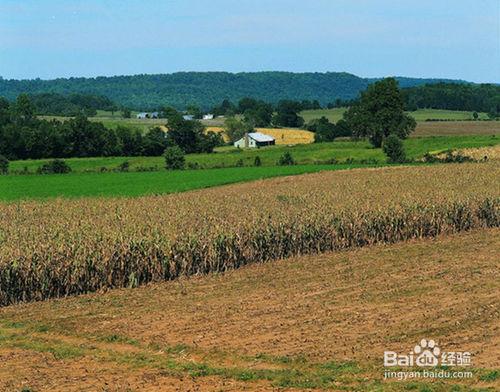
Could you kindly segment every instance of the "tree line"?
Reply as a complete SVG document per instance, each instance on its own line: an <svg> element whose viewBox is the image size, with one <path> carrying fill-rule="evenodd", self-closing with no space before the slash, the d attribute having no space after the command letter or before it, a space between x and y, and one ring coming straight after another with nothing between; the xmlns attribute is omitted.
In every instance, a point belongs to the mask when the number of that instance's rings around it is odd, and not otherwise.
<svg viewBox="0 0 500 392"><path fill-rule="evenodd" d="M11 103L4 98L0 98L0 154L10 159L29 159L83 157L116 156L161 156L167 147L177 145L186 153L203 152L210 153L217 146L223 143L221 136L212 132L206 132L204 127L199 121L185 121L179 112L171 113L168 119L169 129L168 133L158 127L153 127L144 134L138 130L127 127L106 128L102 123L90 121L82 114L64 121L40 119L36 117L36 110L33 103L28 95L20 94L15 102Z"/></svg>
<svg viewBox="0 0 500 392"><path fill-rule="evenodd" d="M500 117L500 85L488 84L456 84L441 83L437 84L431 84L404 89L403 93L406 109L411 111L424 108L456 110L486 112L492 118Z"/></svg>
<svg viewBox="0 0 500 392"><path fill-rule="evenodd" d="M304 119L298 114L302 111L312 108L316 109L321 107L318 101L308 101L280 100L277 104L273 104L249 97L244 97L236 105L225 99L220 105L213 108L212 111L215 115L220 115L228 117L232 117L236 115L241 115L245 123L250 127L267 127L271 126L278 127L302 127L304 124Z"/></svg>

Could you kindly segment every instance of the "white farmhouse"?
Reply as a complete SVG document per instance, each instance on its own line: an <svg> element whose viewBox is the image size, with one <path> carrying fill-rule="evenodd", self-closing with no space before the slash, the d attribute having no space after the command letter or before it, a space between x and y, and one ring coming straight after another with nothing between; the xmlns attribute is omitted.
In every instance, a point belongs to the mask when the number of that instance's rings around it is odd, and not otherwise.
<svg viewBox="0 0 500 392"><path fill-rule="evenodd" d="M254 148L272 145L275 145L275 139L272 137L259 132L255 132L253 133L246 133L243 138L240 139L234 143L234 146L240 148Z"/></svg>

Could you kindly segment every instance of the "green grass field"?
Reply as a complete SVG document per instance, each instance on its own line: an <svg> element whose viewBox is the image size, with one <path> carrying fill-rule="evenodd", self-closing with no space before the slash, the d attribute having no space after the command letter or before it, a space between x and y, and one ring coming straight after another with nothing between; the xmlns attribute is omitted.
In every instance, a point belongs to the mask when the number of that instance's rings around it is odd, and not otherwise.
<svg viewBox="0 0 500 392"><path fill-rule="evenodd" d="M186 157L187 163L196 164L201 168L234 167L241 159L243 166L253 166L255 157L259 155L263 166L275 166L277 161L285 151L289 151L299 165L323 163L334 158L339 162L344 162L349 158L359 163L364 160L375 161L381 163L385 162L386 158L381 149L375 149L366 141L342 141L327 143L290 146L276 146L259 149L239 150L232 147L222 147L212 154L191 154ZM412 159L419 159L427 152L435 153L449 149L471 148L496 145L500 143L500 138L489 135L480 135L474 136L462 135L460 136L446 136L411 138L404 141L408 157ZM162 170L164 163L163 157L108 157L106 158L74 158L65 160L75 172L98 171L102 168L113 170L125 161L129 162L131 171L141 167L146 168L155 167ZM30 172L35 172L46 160L24 160L11 162L10 167L11 171L20 171L25 168Z"/></svg>
<svg viewBox="0 0 500 392"><path fill-rule="evenodd" d="M24 175L0 176L0 200L9 201L28 199L39 199L61 197L73 198L78 197L105 197L122 196L129 197L172 193L221 185L255 180L280 176L304 174L328 170L336 170L362 167L362 165L299 165L295 166L255 167L228 168L205 170L163 171L152 172L104 173L75 173L63 175Z"/></svg>
<svg viewBox="0 0 500 392"><path fill-rule="evenodd" d="M415 118L416 121L437 120L453 120L457 121L464 120L473 120L473 112L465 111L444 110L430 109L421 109L408 113ZM478 113L480 120L484 120L488 119L487 113Z"/></svg>
<svg viewBox="0 0 500 392"><path fill-rule="evenodd" d="M456 121L463 120L473 120L473 112L448 110L428 109L421 109L412 112L408 112L416 121L437 120L452 120ZM343 114L348 108L335 108L333 109L307 110L300 113L306 122L306 123L313 119L321 118L323 116L327 117L332 122L336 122L341 119ZM479 113L479 119L489 119L486 113Z"/></svg>
<svg viewBox="0 0 500 392"><path fill-rule="evenodd" d="M331 122L337 123L336 122L341 119L347 108L341 107L343 108L324 109L312 110L308 110L300 112L300 117L301 115L304 119L307 124L311 120L320 118L324 116Z"/></svg>

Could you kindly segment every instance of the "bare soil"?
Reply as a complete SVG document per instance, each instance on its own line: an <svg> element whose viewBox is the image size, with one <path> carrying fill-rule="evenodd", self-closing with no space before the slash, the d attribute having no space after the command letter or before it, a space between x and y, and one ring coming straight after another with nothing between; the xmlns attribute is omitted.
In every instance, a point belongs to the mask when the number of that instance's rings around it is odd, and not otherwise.
<svg viewBox="0 0 500 392"><path fill-rule="evenodd" d="M306 389L310 386L319 388L372 390L375 386L384 390L401 390L401 382L383 382L382 358L384 349L408 353L421 338L434 339L444 351L472 351L475 379L432 383L434 390L448 390L457 383L465 387L500 388L498 376L480 380L500 366L500 286L498 264L500 249L500 229L489 229L435 239L366 248L322 255L302 257L250 266L224 274L197 277L132 289L123 289L64 299L0 308L0 391L10 391L28 387L35 391L222 391ZM323 382L323 369L336 365L334 381ZM296 371L310 375L316 384L299 383ZM283 370L292 382L286 383L278 372ZM245 380L247 370L259 376ZM200 373L199 364L208 367Z"/></svg>

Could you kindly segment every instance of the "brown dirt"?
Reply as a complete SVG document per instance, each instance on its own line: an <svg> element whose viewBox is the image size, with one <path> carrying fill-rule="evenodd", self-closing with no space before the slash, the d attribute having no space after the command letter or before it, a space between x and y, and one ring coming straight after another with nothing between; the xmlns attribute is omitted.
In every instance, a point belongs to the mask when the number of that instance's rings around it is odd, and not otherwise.
<svg viewBox="0 0 500 392"><path fill-rule="evenodd" d="M126 391L141 391L148 392L159 391L192 392L215 391L227 391L235 392L251 390L271 391L276 389L260 383L250 385L229 379L211 377L195 378L188 376L180 378L165 376L157 371L151 371L147 369L131 369L127 366L110 363L102 363L89 358L80 358L69 361L57 360L50 354L14 349L9 350L0 350L0 391L16 391L26 387L31 391L71 392L96 391L121 392Z"/></svg>
<svg viewBox="0 0 500 392"><path fill-rule="evenodd" d="M360 365L372 380L381 379L380 365L384 350L407 352L422 338L432 338L445 350L472 351L474 367L492 369L500 367L500 283L498 279L498 252L500 248L500 229L490 229L430 240L374 247L323 255L296 258L247 267L221 275L191 278L129 290L125 289L65 299L0 308L0 321L42 327L43 331L22 337L46 336L76 347L88 347L89 342L99 349L121 353L139 351L141 347L173 347L182 344L187 346L175 355L177 359L207 363L225 367L270 368L272 364L249 359L261 355L300 357L315 363L354 361ZM147 363L133 366L98 354L56 360L52 354L32 348L11 348L0 339L0 390L5 391L28 384L35 391L125 390L207 391L212 390L272 390L270 383L263 380L244 383L230 378L177 376L167 375ZM136 343L102 343L102 337L112 335L134 339Z"/></svg>

